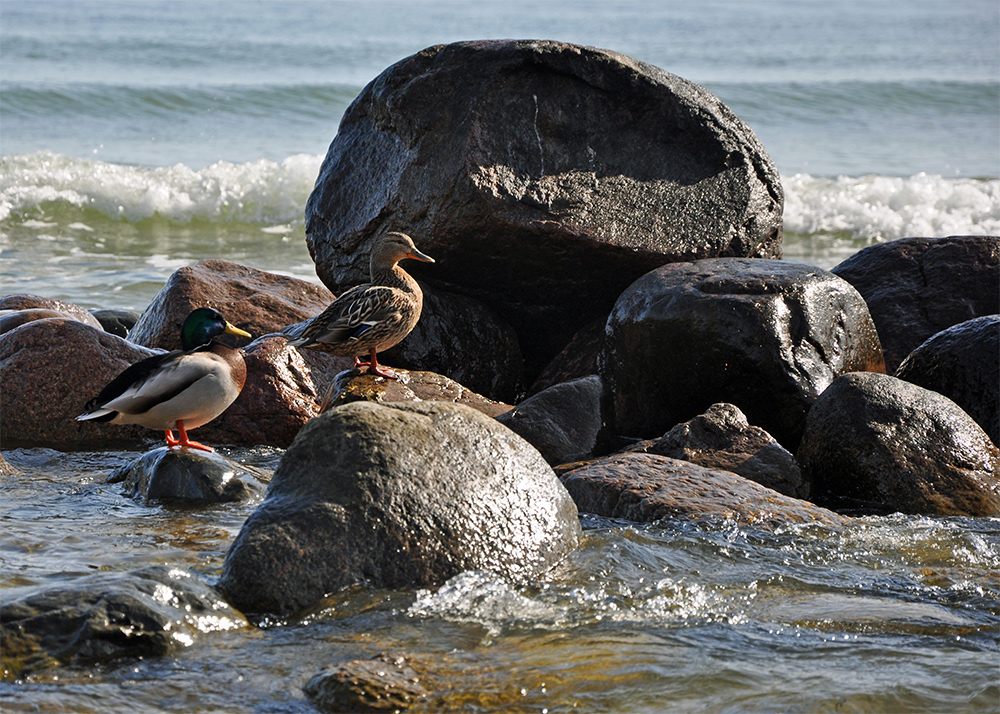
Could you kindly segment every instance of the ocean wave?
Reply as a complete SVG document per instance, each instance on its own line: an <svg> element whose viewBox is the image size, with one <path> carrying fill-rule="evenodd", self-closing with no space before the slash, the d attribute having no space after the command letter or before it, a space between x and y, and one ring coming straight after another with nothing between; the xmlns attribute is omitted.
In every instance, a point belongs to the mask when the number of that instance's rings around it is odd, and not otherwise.
<svg viewBox="0 0 1000 714"><path fill-rule="evenodd" d="M0 157L0 221L57 221L64 225L80 221L82 212L95 211L112 219L136 222L156 217L177 222L201 221L266 225L300 223L324 156L299 154L278 162L262 159L240 164L220 162L196 171L182 164L167 167L149 168L76 158L48 152ZM904 178L879 175L828 178L799 173L783 179L785 233L800 235L832 235L875 242L903 237L975 234L1000 234L1000 179L948 178L927 173Z"/></svg>
<svg viewBox="0 0 1000 714"><path fill-rule="evenodd" d="M1000 235L1000 179L946 178L938 175L920 174L906 178L875 175L852 177L821 178L805 174L797 174L782 180L785 193L784 232L803 235L835 234L852 238L881 241L913 236L932 237L952 235Z"/></svg>
<svg viewBox="0 0 1000 714"><path fill-rule="evenodd" d="M339 115L360 92L361 86L337 84L247 85L173 85L145 86L87 83L42 85L13 83L4 86L4 115L9 120L36 120L40 117L68 115L83 118L106 119L110 113L118 119L138 120L167 117L187 119L208 114L233 114L241 118L260 117L272 121L286 116L296 121L304 117L325 119Z"/></svg>
<svg viewBox="0 0 1000 714"><path fill-rule="evenodd" d="M279 163L264 159L239 164L219 162L196 171L180 163L170 167L148 168L77 158L49 152L0 157L0 220L36 220L61 207L92 210L111 218L135 222L155 217L181 222L194 220L272 224L302 221L305 203L314 185L323 157L303 154L288 157Z"/></svg>

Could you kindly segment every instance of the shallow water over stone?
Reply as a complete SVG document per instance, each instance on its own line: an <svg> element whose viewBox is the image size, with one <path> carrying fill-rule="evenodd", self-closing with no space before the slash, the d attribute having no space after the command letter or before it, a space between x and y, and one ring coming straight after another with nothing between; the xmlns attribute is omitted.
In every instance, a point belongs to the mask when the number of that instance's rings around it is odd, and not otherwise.
<svg viewBox="0 0 1000 714"><path fill-rule="evenodd" d="M333 594L306 613L256 629L207 633L175 655L94 666L49 669L0 685L3 711L121 712L188 711L315 712L301 688L320 667L388 652L404 654L432 696L414 711L627 711L631 712L914 711L984 712L1000 710L996 671L1000 622L1000 520L897 516L860 519L843 531L804 525L768 532L721 522L665 521L645 526L583 516L585 537L581 548L548 575L521 589L510 586L488 573L465 572L436 589L397 591L357 588ZM47 587L101 571L130 571L158 563L182 568L213 582L228 548L255 502L189 509L141 504L122 495L120 484L103 483L111 471L139 455L133 452L61 452L33 449L7 452L6 459L23 473L3 478L1 596L7 602L31 587ZM283 452L276 449L220 449L225 455L263 470L275 468Z"/></svg>

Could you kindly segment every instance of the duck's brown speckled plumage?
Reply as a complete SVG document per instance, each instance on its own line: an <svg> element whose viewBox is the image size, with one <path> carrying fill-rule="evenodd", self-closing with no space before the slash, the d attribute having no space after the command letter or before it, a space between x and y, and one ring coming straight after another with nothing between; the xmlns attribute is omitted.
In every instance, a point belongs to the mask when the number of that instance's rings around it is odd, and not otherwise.
<svg viewBox="0 0 1000 714"><path fill-rule="evenodd" d="M423 295L418 283L398 265L399 261L409 258L427 262L434 262L432 258L420 252L415 246L411 238L403 233L389 232L375 242L370 259L370 282L352 288L342 294L308 325L299 337L288 342L291 346L317 349L336 355L354 357L357 365L367 365L373 373L393 379L396 375L381 369L377 362L377 353L393 347L406 337L417 323L422 309ZM369 355L369 363L360 362L360 355Z"/></svg>

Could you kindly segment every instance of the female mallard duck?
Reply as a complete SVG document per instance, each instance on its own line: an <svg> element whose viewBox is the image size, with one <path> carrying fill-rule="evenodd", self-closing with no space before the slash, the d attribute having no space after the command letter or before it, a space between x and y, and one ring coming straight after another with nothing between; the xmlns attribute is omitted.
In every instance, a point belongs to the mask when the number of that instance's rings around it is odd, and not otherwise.
<svg viewBox="0 0 1000 714"><path fill-rule="evenodd" d="M214 342L213 338L223 333L247 337L251 335L227 322L219 312L211 308L198 308L186 318L181 330L182 349L150 357L127 368L86 405L87 411L76 419L106 421L118 424L139 424L148 428L165 431L167 445L188 447L208 451L213 449L188 439L187 431L203 425L218 417L240 394L246 380L246 365L240 351ZM175 439L171 432L176 427L181 438Z"/></svg>
<svg viewBox="0 0 1000 714"><path fill-rule="evenodd" d="M377 361L377 352L391 348L402 340L418 322L422 308L423 294L416 281L397 264L405 258L434 263L432 258L418 250L409 236L398 232L389 232L376 241L370 257L370 283L358 285L343 293L319 315L313 319L298 338L289 341L290 346L309 347L337 355L354 357L356 367L368 366L371 373L392 379L397 378L394 373L381 369ZM369 363L361 362L360 355L369 355Z"/></svg>

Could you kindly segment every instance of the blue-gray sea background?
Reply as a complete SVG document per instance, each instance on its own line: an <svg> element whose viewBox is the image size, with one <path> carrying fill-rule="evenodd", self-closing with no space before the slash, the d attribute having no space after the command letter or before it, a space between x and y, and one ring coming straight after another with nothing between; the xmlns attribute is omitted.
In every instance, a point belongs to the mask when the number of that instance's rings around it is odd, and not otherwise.
<svg viewBox="0 0 1000 714"><path fill-rule="evenodd" d="M393 62L434 44L484 38L554 39L616 50L701 84L719 96L760 138L783 178L786 258L829 268L868 244L908 236L1000 234L1000 5L994 0L771 0L476 2L207 1L5 0L0 5L0 293L30 292L98 308L142 309L176 268L215 256L316 281L303 234L303 208L342 113L363 86ZM3 711L312 711L300 687L321 665L393 649L435 661L454 689L441 707L475 711L749 712L1000 712L1000 524L996 519L867 517L845 533L804 526L769 533L725 523L662 523L643 527L586 517L587 542L571 560L530 588L512 589L484 574L464 575L437 591L348 593L333 598L321 616L259 631L209 633L176 656L91 668L67 668L0 685ZM186 511L138 505L104 482L109 471L137 454L125 452L67 453L34 449L3 452L24 474L0 481L0 598L90 574L167 562L211 579L251 506ZM273 469L280 449L223 449L234 458Z"/></svg>

